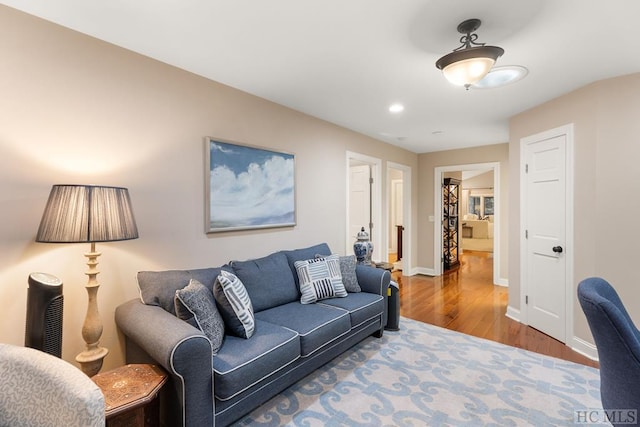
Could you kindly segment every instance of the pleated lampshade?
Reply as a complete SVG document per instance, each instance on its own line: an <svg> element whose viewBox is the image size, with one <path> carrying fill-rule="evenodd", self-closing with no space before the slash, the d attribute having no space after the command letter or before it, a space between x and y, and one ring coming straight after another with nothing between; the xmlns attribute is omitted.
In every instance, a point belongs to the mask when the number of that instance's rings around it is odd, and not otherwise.
<svg viewBox="0 0 640 427"><path fill-rule="evenodd" d="M138 232L127 188L103 186L81 185L53 185L40 224L36 238L36 242L61 243L106 242L134 239L138 238Z"/></svg>

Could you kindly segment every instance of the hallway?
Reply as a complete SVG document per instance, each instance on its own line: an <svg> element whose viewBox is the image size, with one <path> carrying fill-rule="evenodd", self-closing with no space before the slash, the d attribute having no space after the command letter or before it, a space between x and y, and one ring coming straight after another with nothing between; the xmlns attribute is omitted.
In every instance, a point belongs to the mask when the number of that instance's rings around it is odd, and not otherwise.
<svg viewBox="0 0 640 427"><path fill-rule="evenodd" d="M596 362L572 350L562 343L532 328L515 321L505 316L508 300L508 288L492 285L492 253L484 252L465 251L461 256L461 266L457 269L437 277L418 275L409 277L400 276L400 272L393 272L394 279L400 283L400 315L406 317L464 333L566 360L597 367Z"/></svg>

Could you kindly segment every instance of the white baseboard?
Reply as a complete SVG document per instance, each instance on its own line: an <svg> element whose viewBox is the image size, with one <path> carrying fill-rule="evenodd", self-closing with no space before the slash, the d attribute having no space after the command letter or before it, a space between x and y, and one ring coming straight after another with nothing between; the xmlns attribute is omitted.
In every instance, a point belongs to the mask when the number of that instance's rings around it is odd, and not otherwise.
<svg viewBox="0 0 640 427"><path fill-rule="evenodd" d="M571 339L571 343L570 347L575 351L593 360L598 361L598 356L597 349L595 345L575 336Z"/></svg>
<svg viewBox="0 0 640 427"><path fill-rule="evenodd" d="M594 344L592 344L580 338L574 336L565 344L570 348L580 354L588 358L593 360L598 361L598 357L597 350ZM521 313L519 309L516 309L510 306L507 307L506 316L509 318L520 323L522 323L520 319Z"/></svg>
<svg viewBox="0 0 640 427"><path fill-rule="evenodd" d="M506 287L510 286L507 278L499 278L495 281L495 285Z"/></svg>
<svg viewBox="0 0 640 427"><path fill-rule="evenodd" d="M509 318L515 321L520 323L520 310L514 308L510 306L507 307L506 316Z"/></svg>
<svg viewBox="0 0 640 427"><path fill-rule="evenodd" d="M411 270L411 275L420 274L430 276L436 276L435 271L435 270L431 268L417 267Z"/></svg>

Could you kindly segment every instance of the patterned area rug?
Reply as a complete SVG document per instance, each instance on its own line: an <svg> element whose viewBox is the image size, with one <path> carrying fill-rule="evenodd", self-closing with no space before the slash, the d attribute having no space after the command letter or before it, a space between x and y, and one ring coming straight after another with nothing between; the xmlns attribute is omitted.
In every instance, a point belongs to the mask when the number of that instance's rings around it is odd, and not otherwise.
<svg viewBox="0 0 640 427"><path fill-rule="evenodd" d="M521 425L546 426L574 425L576 411L601 410L599 394L599 373L597 369L477 338L401 317L399 332L385 331L382 340L370 337L277 396L238 422L237 426L515 426Z"/></svg>

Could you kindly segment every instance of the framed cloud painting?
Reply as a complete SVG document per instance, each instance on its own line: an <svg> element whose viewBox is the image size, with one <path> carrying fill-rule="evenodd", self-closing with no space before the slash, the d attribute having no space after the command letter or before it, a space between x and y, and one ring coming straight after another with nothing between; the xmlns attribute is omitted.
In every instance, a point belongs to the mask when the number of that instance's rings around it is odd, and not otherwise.
<svg viewBox="0 0 640 427"><path fill-rule="evenodd" d="M207 233L263 228L295 226L296 222L295 209L295 193L294 154L285 153L206 137L206 202L205 225Z"/></svg>

